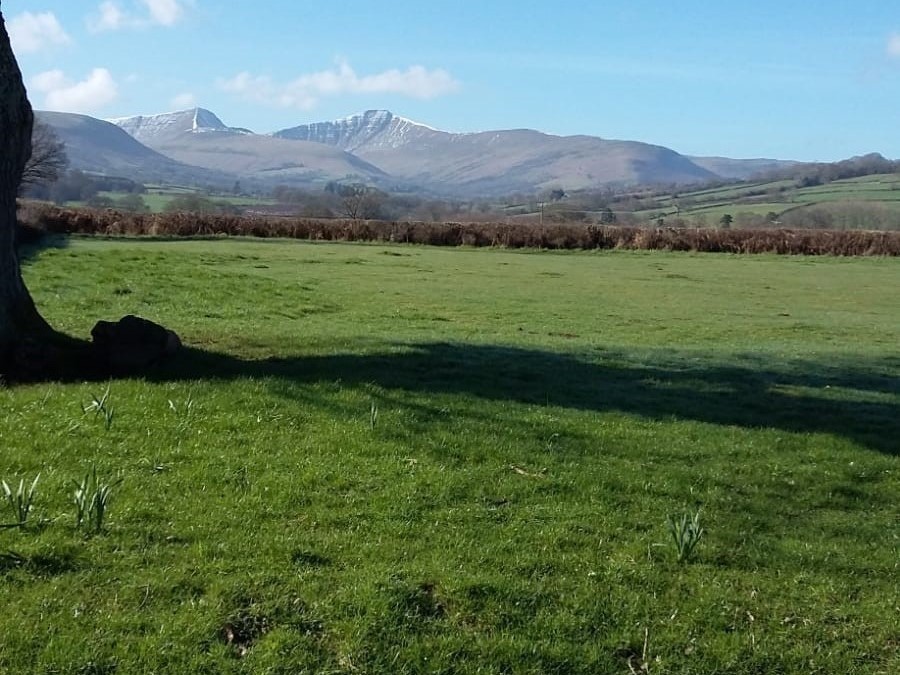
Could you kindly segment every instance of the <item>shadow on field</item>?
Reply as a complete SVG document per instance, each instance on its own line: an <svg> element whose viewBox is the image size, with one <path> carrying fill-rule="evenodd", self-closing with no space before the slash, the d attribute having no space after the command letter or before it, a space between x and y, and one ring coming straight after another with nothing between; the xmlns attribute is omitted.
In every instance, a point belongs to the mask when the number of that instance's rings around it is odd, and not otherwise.
<svg viewBox="0 0 900 675"><path fill-rule="evenodd" d="M823 432L842 436L888 455L900 455L900 379L890 375L900 369L900 358L882 359L851 366L803 361L774 365L748 356L725 365L675 353L665 358L640 361L628 353L598 350L591 361L571 355L522 348L452 343L395 345L395 351L371 354L340 354L287 359L247 360L189 348L153 377L161 380L263 378L293 383L308 383L339 380L348 384L374 384L386 389L428 393L458 393L485 399L552 405L591 411L615 410L655 419L675 418L750 428L776 428L794 432Z"/></svg>
<svg viewBox="0 0 900 675"><path fill-rule="evenodd" d="M15 242L18 257L21 264L37 257L42 250L53 248L65 248L69 246L69 237L61 235L49 234L35 227L20 224L16 229Z"/></svg>

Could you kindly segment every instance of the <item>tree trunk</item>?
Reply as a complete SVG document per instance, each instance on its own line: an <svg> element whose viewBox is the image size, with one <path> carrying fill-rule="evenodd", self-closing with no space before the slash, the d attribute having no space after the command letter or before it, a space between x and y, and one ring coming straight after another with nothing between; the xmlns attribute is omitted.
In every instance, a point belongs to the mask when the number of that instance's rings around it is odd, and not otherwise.
<svg viewBox="0 0 900 675"><path fill-rule="evenodd" d="M0 373L8 372L13 365L15 352L26 342L44 340L53 335L53 331L38 313L23 281L15 247L16 215L16 196L24 167L30 155L33 115L19 68L12 50L2 14L0 12Z"/></svg>

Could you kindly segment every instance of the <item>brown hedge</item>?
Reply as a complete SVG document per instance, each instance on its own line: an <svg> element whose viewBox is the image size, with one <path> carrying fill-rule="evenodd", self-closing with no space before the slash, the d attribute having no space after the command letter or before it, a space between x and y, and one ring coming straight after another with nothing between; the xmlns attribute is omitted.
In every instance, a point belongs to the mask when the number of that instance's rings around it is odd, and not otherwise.
<svg viewBox="0 0 900 675"><path fill-rule="evenodd" d="M410 243L443 246L460 246L559 249L613 249L718 252L746 254L761 253L850 256L867 255L900 256L900 232L853 230L650 228L571 224L438 223L367 221L180 213L170 214L136 214L110 210L72 209L34 203L23 203L20 207L20 221L50 233L176 237L235 236L294 238L321 241L365 241Z"/></svg>

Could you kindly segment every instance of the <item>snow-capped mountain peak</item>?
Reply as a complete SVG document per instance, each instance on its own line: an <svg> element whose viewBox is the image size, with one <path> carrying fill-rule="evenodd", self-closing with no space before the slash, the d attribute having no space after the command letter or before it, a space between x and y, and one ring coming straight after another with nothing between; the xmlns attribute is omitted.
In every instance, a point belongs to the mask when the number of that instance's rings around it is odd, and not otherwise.
<svg viewBox="0 0 900 675"><path fill-rule="evenodd" d="M311 123L275 132L273 136L295 140L311 141L334 146L349 152L353 152L364 147L399 147L428 135L444 133L430 127L396 115L386 110L369 110L358 114L328 122Z"/></svg>
<svg viewBox="0 0 900 675"><path fill-rule="evenodd" d="M227 127L213 112L203 108L197 107L191 109L146 116L141 115L107 120L123 129L140 142L152 147L172 140L185 133L204 133L215 132L241 134L252 134L248 129Z"/></svg>

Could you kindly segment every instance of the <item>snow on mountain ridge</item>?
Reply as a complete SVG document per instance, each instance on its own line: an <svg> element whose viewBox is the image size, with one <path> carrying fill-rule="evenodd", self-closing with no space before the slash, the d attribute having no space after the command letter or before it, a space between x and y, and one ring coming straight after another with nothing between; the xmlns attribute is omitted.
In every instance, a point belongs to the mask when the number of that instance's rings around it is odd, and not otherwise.
<svg viewBox="0 0 900 675"><path fill-rule="evenodd" d="M342 118L336 119L326 124L341 124L352 123L360 119L366 119L387 124L392 121L426 129L430 131L440 132L441 130L405 117L394 114L390 111L382 109L374 109L355 114Z"/></svg>
<svg viewBox="0 0 900 675"><path fill-rule="evenodd" d="M248 129L227 127L213 112L203 108L198 107L184 110L145 116L141 115L106 120L123 129L140 142L151 145L176 137L183 133L199 133L220 132L240 134L252 134Z"/></svg>
<svg viewBox="0 0 900 675"><path fill-rule="evenodd" d="M394 114L386 110L369 110L358 114L328 122L321 122L302 125L272 133L273 136L295 140L302 140L322 143L334 146L351 153L363 147L387 147L396 148L430 135L442 135L446 133L428 126Z"/></svg>
<svg viewBox="0 0 900 675"><path fill-rule="evenodd" d="M604 184L635 184L669 182L697 182L714 177L715 173L668 149L643 143L609 140L592 136L560 136L523 128L472 133L455 133L438 130L384 110L370 110L328 122L306 124L263 135L227 127L209 110L195 108L174 113L112 120L136 139L181 162L238 173L255 172L273 181L286 167L309 182L321 177L376 176L378 180L384 176L442 192L461 191L484 194L499 194L565 185L568 190Z"/></svg>
<svg viewBox="0 0 900 675"><path fill-rule="evenodd" d="M406 124L422 128L430 131L442 133L449 133L445 131L411 119L400 116L394 116L394 119Z"/></svg>

